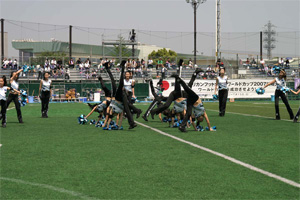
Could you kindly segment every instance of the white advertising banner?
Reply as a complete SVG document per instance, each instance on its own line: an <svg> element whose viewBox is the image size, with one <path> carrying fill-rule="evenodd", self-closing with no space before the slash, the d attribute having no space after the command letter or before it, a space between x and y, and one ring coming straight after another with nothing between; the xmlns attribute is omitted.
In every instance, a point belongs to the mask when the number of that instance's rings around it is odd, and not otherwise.
<svg viewBox="0 0 300 200"><path fill-rule="evenodd" d="M271 95L274 95L276 87L275 84L270 86L265 89L265 93L263 95L259 95L256 93L256 89L262 87L271 81L270 79L262 80L264 79L233 79L228 81L228 98L271 98ZM208 99L212 99L212 95L214 94L216 80L206 80L200 79L202 80L195 80L192 87L193 91L197 94L202 98ZM163 92L163 96L167 97L174 89L175 79L168 79L163 81L163 86L165 89ZM157 85L158 79L153 79L154 88ZM149 87L149 96L152 97L154 96L151 93L150 86ZM189 80L184 81L188 84Z"/></svg>

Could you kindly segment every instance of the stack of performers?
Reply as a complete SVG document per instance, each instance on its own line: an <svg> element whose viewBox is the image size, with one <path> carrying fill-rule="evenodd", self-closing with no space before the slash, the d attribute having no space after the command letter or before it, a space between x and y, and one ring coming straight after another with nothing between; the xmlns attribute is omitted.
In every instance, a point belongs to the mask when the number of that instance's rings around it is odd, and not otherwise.
<svg viewBox="0 0 300 200"><path fill-rule="evenodd" d="M109 76L111 80L112 87L112 91L105 86L101 76L98 78L100 82L102 88L105 93L105 100L99 104L93 105L89 104L92 110L86 117L87 118L95 111L99 113L99 117L96 123L97 125L104 116L105 120L100 126L105 130L114 130L123 129L122 124L123 114L125 113L128 120L129 125L129 129L132 129L138 125L134 122L132 114L136 113L138 118L142 111L134 106L131 102L124 87L124 70L126 61L122 61L121 65L121 74L118 89L113 76L109 68L110 63L105 63L104 65ZM117 116L117 120L113 127L111 127L111 123L114 116ZM129 77L129 73L127 71L125 75Z"/></svg>
<svg viewBox="0 0 300 200"><path fill-rule="evenodd" d="M152 109L154 106L151 104L145 115L150 111L153 120L155 114L158 115L162 113L171 119L172 123L174 123L175 116L177 115L178 120L180 123L179 130L186 133L186 125L188 128L188 121L190 121L196 131L198 131L200 126L200 121L201 123L205 117L208 126L207 130L214 131L210 124L209 120L204 108L203 104L201 100L195 92L191 89L194 82L197 76L202 70L198 68L194 72L188 85L176 74L172 75L175 79L175 89L170 94L167 98L160 96L156 95L152 90L153 86L150 81L151 90L156 102L166 101L156 109ZM172 102L174 102L174 108L171 110L168 109ZM179 65L180 67L184 61L180 60ZM181 92L181 85L185 89ZM197 127L195 122L197 118ZM184 120L180 120L182 116ZM170 125L174 127L174 124Z"/></svg>

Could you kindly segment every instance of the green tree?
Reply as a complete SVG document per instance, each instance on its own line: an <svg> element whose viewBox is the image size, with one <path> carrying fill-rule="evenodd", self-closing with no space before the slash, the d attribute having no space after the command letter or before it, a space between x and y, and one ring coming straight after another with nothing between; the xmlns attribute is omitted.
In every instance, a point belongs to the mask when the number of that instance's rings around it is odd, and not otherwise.
<svg viewBox="0 0 300 200"><path fill-rule="evenodd" d="M148 56L148 60L151 57L154 62L154 64L157 64L157 61L160 59L158 58L162 58L162 59L165 63L167 59L170 59L170 61L175 61L177 57L177 53L175 51L169 50L169 51L164 48L162 49L160 49L156 51L152 51Z"/></svg>

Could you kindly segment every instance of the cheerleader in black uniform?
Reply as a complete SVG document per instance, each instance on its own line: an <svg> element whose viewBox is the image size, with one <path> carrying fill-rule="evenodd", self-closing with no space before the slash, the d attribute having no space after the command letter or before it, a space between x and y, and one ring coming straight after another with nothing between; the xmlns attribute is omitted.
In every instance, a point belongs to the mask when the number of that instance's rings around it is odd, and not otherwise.
<svg viewBox="0 0 300 200"><path fill-rule="evenodd" d="M106 87L101 76L97 77L100 82L101 87L105 94L105 101L104 101L99 104L95 104L93 105L88 103L89 107L93 110L85 117L88 118L94 111L99 113L97 124L100 121L103 115L106 117L106 121L108 120L108 116L107 114L109 111L109 106L113 97L115 96L116 90L116 86L114 78L109 68L108 67L109 63L105 63L104 65L106 68L106 70L111 80L112 88L113 92ZM105 126L105 122L104 125L102 126Z"/></svg>
<svg viewBox="0 0 300 200"><path fill-rule="evenodd" d="M42 118L48 118L48 107L50 99L52 95L52 82L49 78L50 74L47 72L45 72L43 76L43 78L40 83L39 92L39 96L41 100L41 106Z"/></svg>
<svg viewBox="0 0 300 200"><path fill-rule="evenodd" d="M126 61L122 61L121 65L121 74L119 82L119 85L114 96L112 98L111 105L110 103L109 109L107 125L107 128L109 128L110 121L111 121L114 116L120 114L120 115L125 111L128 122L130 126L129 129L132 129L137 126L133 119L132 114L129 107L129 103L127 97L127 96L124 90L124 70Z"/></svg>
<svg viewBox="0 0 300 200"><path fill-rule="evenodd" d="M7 87L7 83L5 75L4 77L3 75L0 79L0 98L1 110L1 114L0 119L2 119L2 127L5 128L6 126L6 111L7 107L6 96L8 90L12 90L16 93L19 93L19 91L18 91L13 88Z"/></svg>
<svg viewBox="0 0 300 200"><path fill-rule="evenodd" d="M163 105L155 109L154 109L150 112L152 117L152 119L154 119L154 115L157 114L161 113L165 110L171 105L173 101L181 97L187 97L187 95L185 91L181 91L180 85L175 79L175 84L174 91L171 92L166 101ZM191 88L198 74L199 73L203 71L199 68L197 68L193 74L188 85ZM182 59L179 63L179 66L181 66L182 61L183 63ZM172 77L179 76L174 74L170 76ZM192 107L187 107L190 111L191 112Z"/></svg>
<svg viewBox="0 0 300 200"><path fill-rule="evenodd" d="M289 104L284 92L281 89L285 87L286 87L286 73L284 69L281 69L279 76L269 83L264 86L263 88L265 88L272 84L276 83L275 98L275 104L276 120L280 120L279 105L279 98L280 96L285 105L290 116L290 119L294 119L294 115L292 110Z"/></svg>
<svg viewBox="0 0 300 200"><path fill-rule="evenodd" d="M197 118L197 120L199 123L203 121L203 119L205 119L207 123L209 132L210 131L214 131L215 130L211 127L210 122L206 113L202 102L198 95L177 75L173 75L173 78L174 76L176 80L175 81L179 83L184 89L187 95L187 103L188 107L190 107L193 109L187 109L186 115L185 116L180 126L179 125L179 130L182 132L186 132L186 128L185 128L189 119L191 119L193 125L196 131L197 129L194 123L194 122ZM192 115L192 112L194 109L194 113Z"/></svg>
<svg viewBox="0 0 300 200"><path fill-rule="evenodd" d="M165 90L161 87L162 85L162 79L160 79L160 81L156 84L159 86L155 88L159 91L155 92L155 89L153 85L153 81L151 79L149 83L150 84L151 92L154 97L154 99L152 103L150 105L145 113L142 117L145 121L148 121L147 117L148 117L150 113L154 108L157 104L157 107L161 106L163 101L165 102L167 99L167 97L164 97L162 94L163 90ZM162 120L161 115L160 113L159 116L160 120Z"/></svg>
<svg viewBox="0 0 300 200"><path fill-rule="evenodd" d="M17 113L17 118L18 116L19 123L23 123L21 111L21 106L18 98L19 96L19 92L15 92L14 90L19 90L19 82L18 84L19 73L23 71L23 69L22 69L15 72L11 72L10 80L11 88L15 89L13 90L11 90L7 99L7 107L8 109L9 105L12 101L14 102Z"/></svg>
<svg viewBox="0 0 300 200"><path fill-rule="evenodd" d="M220 70L219 75L216 79L215 92L215 96L218 89L219 107L219 116L223 117L225 115L226 105L228 94L228 87L227 89L228 78L229 77L225 76L225 68L221 67Z"/></svg>
<svg viewBox="0 0 300 200"><path fill-rule="evenodd" d="M293 122L296 123L297 123L298 119L299 119L300 111L300 106L298 110L298 111L294 118ZM296 92L292 90L290 91L296 95L298 95L300 92L300 85L297 87L298 91Z"/></svg>

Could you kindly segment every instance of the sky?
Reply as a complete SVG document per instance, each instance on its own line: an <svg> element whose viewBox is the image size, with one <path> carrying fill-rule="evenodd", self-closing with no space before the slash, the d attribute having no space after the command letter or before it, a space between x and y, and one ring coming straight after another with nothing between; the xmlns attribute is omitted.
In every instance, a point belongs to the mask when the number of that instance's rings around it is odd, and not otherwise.
<svg viewBox="0 0 300 200"><path fill-rule="evenodd" d="M137 35L145 35L150 33L155 35L156 30L159 37L152 36L142 40L148 43L154 43L161 46L172 47L178 51L190 52L192 48L186 47L192 45L192 35L186 36L188 38L180 37L175 34L182 32L193 32L193 8L184 0L140 0L136 1L124 0L103 0L93 1L83 0L79 1L37 0L25 0L21 1L13 0L0 0L0 17L5 19L28 22L34 22L42 24L71 25L85 28L79 32L77 41L83 43L93 43L95 40L91 34L87 35L84 31L90 31L87 27L93 28L118 29L114 32L123 32L119 29L135 29L146 31ZM300 0L283 0L279 1L263 0L221 0L221 28L222 36L227 37L230 32L237 37L241 34L248 33L258 33L263 30L264 25L270 20L275 26L277 32L299 32L300 22ZM215 21L216 17L216 0L208 0L197 8L197 31L210 34L214 34L216 27ZM211 50L214 45L214 35L209 35L210 39L201 39L201 35L199 35L199 49L206 54L211 54ZM299 33L292 35L293 40L290 35L284 35L284 37L292 39L287 42L293 46L285 47L280 47L286 51L292 49L299 55ZM17 39L21 37L30 37L29 32L24 29L20 30L16 26L10 35L13 39ZM50 36L67 40L65 32L63 34L57 31L53 34L48 34L49 37L35 36L34 38L49 40ZM243 50L256 50L256 45L252 47L248 47L249 43L244 45L249 40L246 35L245 42L239 42L237 44L242 43ZM172 35L180 38L176 42L168 39ZM226 41L223 42L225 48L230 50L230 46L226 46ZM101 31L95 30L95 37L96 33L100 35ZM206 47L201 50L201 44ZM160 36L163 41L158 41ZM12 35L17 33L23 35ZM177 46L172 44L177 42ZM97 38L98 41L102 40Z"/></svg>

